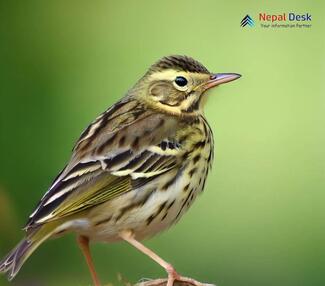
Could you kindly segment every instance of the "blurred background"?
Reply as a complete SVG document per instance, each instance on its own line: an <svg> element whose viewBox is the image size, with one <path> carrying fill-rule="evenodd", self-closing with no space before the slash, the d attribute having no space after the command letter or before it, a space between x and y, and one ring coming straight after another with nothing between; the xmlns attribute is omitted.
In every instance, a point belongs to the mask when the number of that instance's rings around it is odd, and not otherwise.
<svg viewBox="0 0 325 286"><path fill-rule="evenodd" d="M149 65L164 55L185 54L196 58L214 72L235 72L244 75L240 80L220 87L212 92L205 113L215 134L215 162L204 193L177 226L145 243L174 265L180 273L192 276L199 280L224 286L311 285L325 285L324 201L325 197L325 138L324 131L325 117L324 74L325 70L324 21L325 4L321 1L199 1L83 1L21 1L0 1L0 256L5 255L21 238L23 233L20 229L38 201L68 159L75 140L91 120L117 100L143 75ZM11 285L64 285L90 285L91 281L84 260L75 243L75 237L72 235L43 244L28 261ZM164 270L126 243L98 244L92 246L95 263L103 283L118 285L117 276L118 272L128 281L135 282L144 277L153 278L165 276ZM240 28L240 21L247 13L256 19L259 12L278 14L286 12L308 13L312 14L312 27L308 29L261 29L258 22L254 28ZM10 285L4 277L0 277L0 285Z"/></svg>

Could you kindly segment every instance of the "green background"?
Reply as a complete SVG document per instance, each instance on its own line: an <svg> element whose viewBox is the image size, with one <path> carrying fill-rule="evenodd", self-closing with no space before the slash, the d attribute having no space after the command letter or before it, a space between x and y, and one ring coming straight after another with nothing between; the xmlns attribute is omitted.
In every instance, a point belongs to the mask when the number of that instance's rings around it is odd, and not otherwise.
<svg viewBox="0 0 325 286"><path fill-rule="evenodd" d="M196 58L214 72L236 72L244 75L240 80L220 87L212 92L205 112L215 135L215 162L204 193L177 226L145 243L177 268L179 272L220 286L313 285L325 285L324 176L325 172L324 135L325 113L324 78L325 67L324 16L325 5L320 1L206 1L33 1L0 1L0 10L0 255L4 255L23 235L20 229L51 181L69 158L71 148L81 132L91 120L122 96L146 70L148 66L162 56L172 54L185 54ZM82 257L74 241L74 235L47 242L31 257L11 285L90 285L90 278ZM110 245L98 244L92 247L96 266L103 282L117 284L117 272L133 283L144 277L152 278L165 276L164 270L124 242ZM312 25L311 29L262 29L256 19L259 12L274 14L293 12L312 14ZM257 21L254 28L240 28L239 23L247 13ZM9 285L4 277L0 277L0 285Z"/></svg>

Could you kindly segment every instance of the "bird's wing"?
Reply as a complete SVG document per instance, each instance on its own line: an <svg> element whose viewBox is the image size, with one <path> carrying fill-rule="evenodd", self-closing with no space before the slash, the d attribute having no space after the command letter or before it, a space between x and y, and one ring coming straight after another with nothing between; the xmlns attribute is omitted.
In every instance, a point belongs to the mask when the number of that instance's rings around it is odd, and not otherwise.
<svg viewBox="0 0 325 286"><path fill-rule="evenodd" d="M74 148L71 160L62 172L57 177L32 214L26 226L27 229L36 225L71 215L112 199L125 193L141 185L167 171L179 167L182 149L179 143L174 141L177 124L177 120L159 113L147 110L136 101L126 100L120 102L113 106L96 119L83 133Z"/></svg>

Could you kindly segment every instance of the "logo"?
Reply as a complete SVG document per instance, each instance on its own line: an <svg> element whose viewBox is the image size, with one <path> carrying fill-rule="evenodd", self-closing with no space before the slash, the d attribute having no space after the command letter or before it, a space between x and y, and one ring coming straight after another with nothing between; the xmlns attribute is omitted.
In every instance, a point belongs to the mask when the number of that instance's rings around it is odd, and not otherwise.
<svg viewBox="0 0 325 286"><path fill-rule="evenodd" d="M253 27L254 25L254 20L248 15L247 15L242 19L241 23L241 27L244 27L248 25L249 27Z"/></svg>
<svg viewBox="0 0 325 286"><path fill-rule="evenodd" d="M283 12L272 14L265 12L261 12L254 15L254 19L248 14L241 20L240 25L242 27L249 27L249 28L253 27L266 29L295 28L299 29L304 28L312 28L312 14L309 13Z"/></svg>

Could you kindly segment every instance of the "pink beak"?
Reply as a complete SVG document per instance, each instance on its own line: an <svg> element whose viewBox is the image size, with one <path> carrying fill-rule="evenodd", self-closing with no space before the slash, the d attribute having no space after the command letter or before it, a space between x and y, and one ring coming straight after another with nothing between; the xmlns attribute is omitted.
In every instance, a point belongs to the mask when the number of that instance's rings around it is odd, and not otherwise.
<svg viewBox="0 0 325 286"><path fill-rule="evenodd" d="M206 90L221 84L225 83L230 82L237 79L241 77L241 75L240 74L232 73L220 73L216 74L212 74L210 77L210 80L204 85Z"/></svg>

